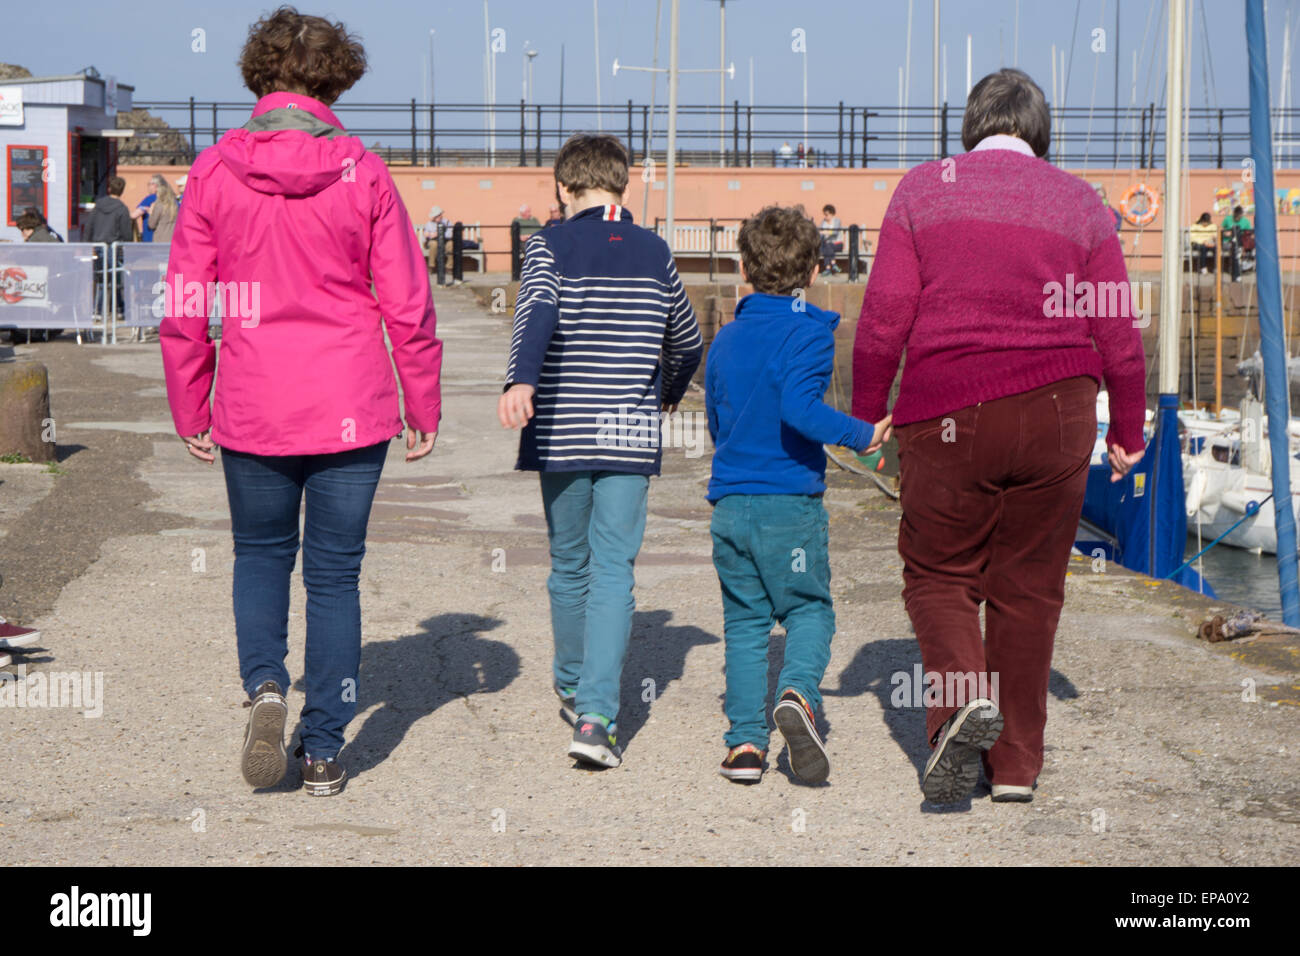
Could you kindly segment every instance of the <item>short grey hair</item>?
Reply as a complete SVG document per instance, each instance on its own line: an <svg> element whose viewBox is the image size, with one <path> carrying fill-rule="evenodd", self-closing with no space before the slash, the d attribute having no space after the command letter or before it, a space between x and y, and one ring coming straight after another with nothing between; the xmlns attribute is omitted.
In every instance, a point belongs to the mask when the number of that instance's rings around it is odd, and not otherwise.
<svg viewBox="0 0 1300 956"><path fill-rule="evenodd" d="M998 134L1015 136L1027 142L1038 157L1046 156L1050 143L1051 117L1042 89L1025 72L1012 68L1004 68L981 79L973 88L967 100L962 126L962 142L965 149L971 151L983 138Z"/></svg>

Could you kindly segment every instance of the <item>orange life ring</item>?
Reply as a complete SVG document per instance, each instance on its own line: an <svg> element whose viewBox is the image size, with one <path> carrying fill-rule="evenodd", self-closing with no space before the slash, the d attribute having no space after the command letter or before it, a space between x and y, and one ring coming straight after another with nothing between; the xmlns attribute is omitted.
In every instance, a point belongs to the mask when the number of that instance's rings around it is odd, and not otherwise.
<svg viewBox="0 0 1300 956"><path fill-rule="evenodd" d="M1159 194L1142 182L1129 187L1120 200L1120 210L1125 221L1134 226L1144 226L1150 224L1159 212Z"/></svg>

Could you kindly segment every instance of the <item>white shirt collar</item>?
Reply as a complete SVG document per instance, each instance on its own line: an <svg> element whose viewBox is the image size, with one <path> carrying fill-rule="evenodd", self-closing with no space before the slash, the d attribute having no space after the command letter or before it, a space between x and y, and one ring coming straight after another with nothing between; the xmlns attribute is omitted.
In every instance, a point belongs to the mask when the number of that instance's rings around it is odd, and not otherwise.
<svg viewBox="0 0 1300 956"><path fill-rule="evenodd" d="M1035 155L1031 146L1024 140L1014 136L1005 134L996 134L985 137L970 152L992 149L1001 149L1014 151L1031 157Z"/></svg>

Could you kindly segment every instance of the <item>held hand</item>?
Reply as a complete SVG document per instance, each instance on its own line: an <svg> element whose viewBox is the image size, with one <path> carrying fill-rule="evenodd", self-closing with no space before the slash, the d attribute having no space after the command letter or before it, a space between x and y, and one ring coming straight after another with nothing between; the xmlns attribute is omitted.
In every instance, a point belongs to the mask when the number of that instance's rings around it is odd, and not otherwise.
<svg viewBox="0 0 1300 956"><path fill-rule="evenodd" d="M214 462L215 458L213 452L216 446L208 436L209 432L205 432L199 434L182 438L190 455L203 462L210 464Z"/></svg>
<svg viewBox="0 0 1300 956"><path fill-rule="evenodd" d="M534 415L533 398L536 389L531 385L520 383L512 386L502 394L498 404L498 416L503 428L516 429L523 428Z"/></svg>
<svg viewBox="0 0 1300 956"><path fill-rule="evenodd" d="M406 445L408 452L405 458L406 462L413 462L428 455L432 450L436 442L437 432L429 433L418 432L418 448L417 444L417 430L407 428Z"/></svg>
<svg viewBox="0 0 1300 956"><path fill-rule="evenodd" d="M1130 454L1118 445L1110 445L1108 452L1108 462L1112 470L1111 481L1113 483L1122 480L1134 466L1140 462L1144 454L1144 449Z"/></svg>
<svg viewBox="0 0 1300 956"><path fill-rule="evenodd" d="M874 453L892 438L892 415L887 415L886 418L875 424L873 436L871 443L861 454L865 455Z"/></svg>

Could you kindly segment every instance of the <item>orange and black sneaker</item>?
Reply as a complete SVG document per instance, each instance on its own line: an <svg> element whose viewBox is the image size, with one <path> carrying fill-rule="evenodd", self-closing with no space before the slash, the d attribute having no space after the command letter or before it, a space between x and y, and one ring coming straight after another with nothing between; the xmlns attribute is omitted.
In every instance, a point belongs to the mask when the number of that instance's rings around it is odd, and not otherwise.
<svg viewBox="0 0 1300 956"><path fill-rule="evenodd" d="M751 743L743 743L730 749L720 768L721 775L734 782L752 784L760 782L763 774L766 752Z"/></svg>
<svg viewBox="0 0 1300 956"><path fill-rule="evenodd" d="M829 775L829 759L823 743L816 729L813 711L803 696L793 689L786 689L773 711L773 719L786 741L791 768L796 776L808 783L823 783Z"/></svg>

